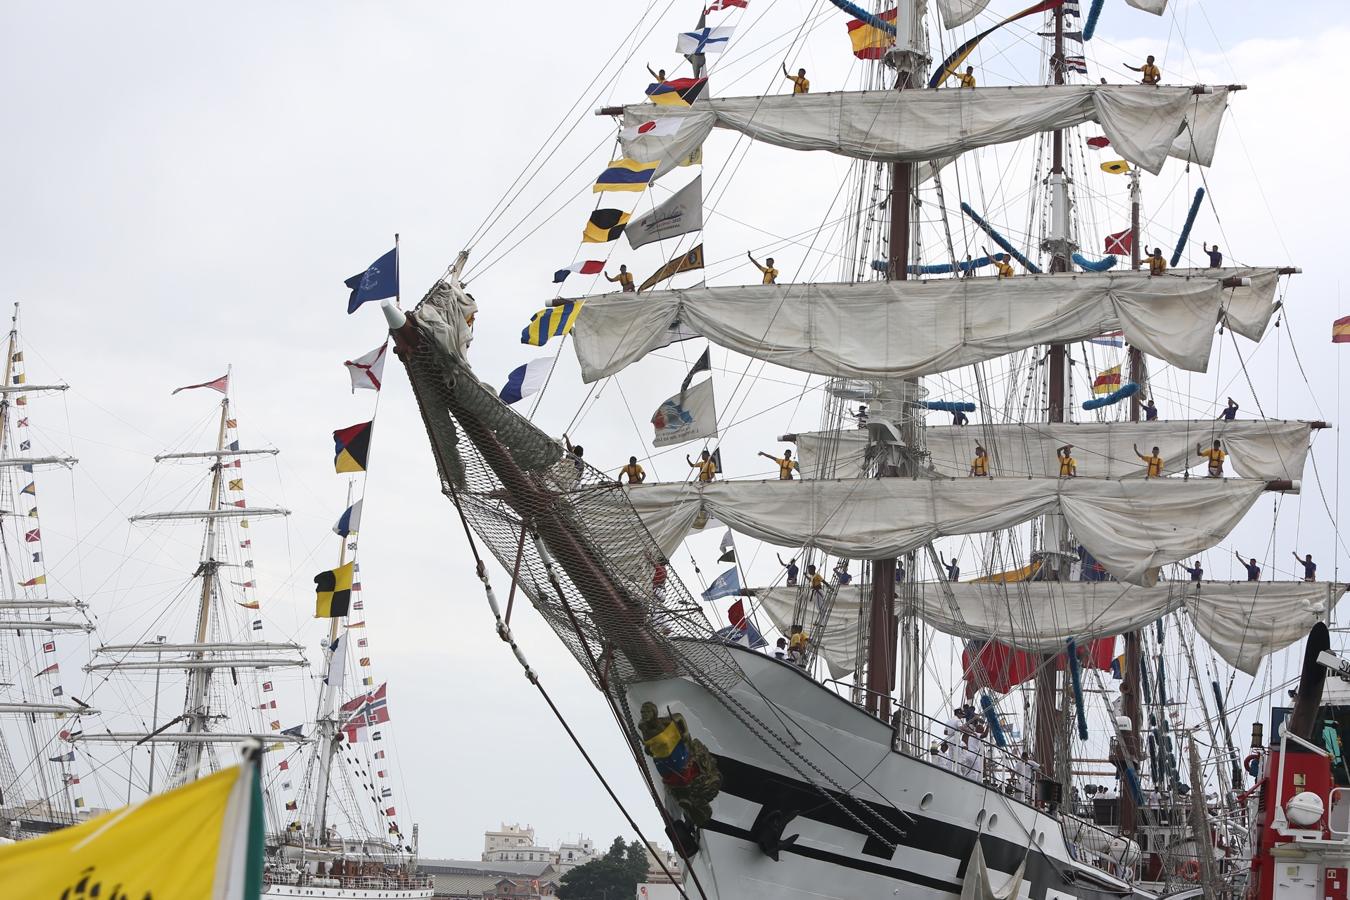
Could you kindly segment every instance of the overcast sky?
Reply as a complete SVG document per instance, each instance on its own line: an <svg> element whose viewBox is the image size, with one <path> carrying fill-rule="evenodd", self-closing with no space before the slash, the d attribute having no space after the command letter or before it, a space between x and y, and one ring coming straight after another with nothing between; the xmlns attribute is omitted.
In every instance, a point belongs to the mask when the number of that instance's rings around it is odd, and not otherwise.
<svg viewBox="0 0 1350 900"><path fill-rule="evenodd" d="M373 304L348 318L342 281L388 249L400 231L405 304L432 284L521 172L539 172L517 204L474 247L474 294L481 305L473 361L489 383L540 352L518 344L519 329L554 292L550 272L580 256L576 237L593 202L588 183L610 157L614 126L589 112L604 103L637 101L648 79L643 62L677 71L673 34L694 23L697 3L656 3L635 32L640 3L594 0L583 5L434 3L8 4L1 14L4 142L0 143L0 254L7 300L20 301L31 381L68 380L68 396L32 403L34 450L66 450L82 460L74 475L44 479L43 521L54 589L89 601L109 640L143 634L146 616L176 598L195 564L195 531L148 541L125 517L201 489L200 476L147 482L155 452L207 442L214 395L168 391L232 371L243 443L281 448L277 463L249 463L249 504L288 506L293 516L252 531L269 637L299 639L317 659L310 578L333 561L332 523L343 507L345 483L332 472L331 430L370 418L373 395L351 395L341 362L379 345L384 324ZM1213 375L1159 384L1175 406L1206 417L1228 392L1275 418L1339 418L1339 363L1327 333L1343 302L1346 119L1339 113L1350 17L1341 3L1186 2L1159 19L1109 0L1088 56L1093 79L1124 80L1121 62L1158 54L1167 81L1241 83L1213 171L1173 164L1145 184L1148 236L1171 246L1195 186L1211 190L1193 240L1221 240L1234 260L1300 266L1280 329L1258 347L1223 335ZM419 821L425 855L477 857L482 831L503 821L535 824L546 843L583 833L602 843L627 829L493 631L452 506L442 498L420 420L401 370L391 365L377 420L361 555L371 650L379 680L389 680L403 821ZM719 133L709 143L709 280L730 285L758 278L737 261L746 249L776 255L786 278L838 278L840 262L816 247L849 167L845 160L754 147ZM841 13L811 0L754 0L713 84L720 94L782 91L778 63L808 67L816 92L857 85L864 74L848 52ZM692 348L677 347L586 394L568 347L537 418L553 434L569 427L595 464L612 470L647 445L649 412L677 387ZM1328 577L1343 559L1326 508L1338 506L1334 432L1317 437L1321 489L1278 502L1264 499L1240 533L1207 556L1210 573L1226 578L1235 547L1291 575L1290 549L1314 552ZM658 821L600 697L530 609L513 621L527 656L645 828L659 835ZM767 473L752 456L778 434L819 424L819 396L796 402L802 380L778 369L740 379L746 361L713 354L736 474ZM983 84L1035 83L1039 69L1024 29L991 39L975 60ZM1029 149L1004 156L984 177L1023 192L1032 179ZM1124 184L1086 172L1081 188L1119 216ZM659 247L633 253L621 242L612 258L644 273L664 260ZM685 478L681 449L647 462L659 479ZM560 121L568 138L538 164L529 161ZM695 540L691 551L707 575L716 553ZM71 640L67 665L77 672L85 649ZM117 800L118 781L104 777L102 803ZM699 588L687 559L676 559L679 572ZM1284 661L1272 667L1271 684L1289 677ZM1101 232L1124 225L1107 212ZM1011 213L1005 231L1026 232Z"/></svg>

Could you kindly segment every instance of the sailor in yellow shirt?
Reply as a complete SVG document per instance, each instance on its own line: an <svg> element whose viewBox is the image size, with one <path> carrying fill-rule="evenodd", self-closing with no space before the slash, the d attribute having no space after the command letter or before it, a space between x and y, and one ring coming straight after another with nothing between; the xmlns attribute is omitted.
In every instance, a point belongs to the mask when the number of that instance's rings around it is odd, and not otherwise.
<svg viewBox="0 0 1350 900"><path fill-rule="evenodd" d="M1147 258L1150 275L1155 276L1166 274L1167 269L1167 262L1163 255L1160 247L1155 247Z"/></svg>
<svg viewBox="0 0 1350 900"><path fill-rule="evenodd" d="M976 453L969 470L969 476L974 477L987 477L989 474L988 457L986 449L977 444L976 447Z"/></svg>
<svg viewBox="0 0 1350 900"><path fill-rule="evenodd" d="M1150 456L1139 453L1137 445L1134 445L1134 451L1139 458L1147 463L1147 468L1146 476L1150 478L1158 477L1162 477L1164 464L1164 460L1159 454L1159 447L1153 446Z"/></svg>
<svg viewBox="0 0 1350 900"><path fill-rule="evenodd" d="M1145 64L1141 67L1137 67L1126 64L1126 68L1142 73L1141 83L1147 85L1156 85L1160 84L1161 76L1161 71L1155 64L1155 57L1152 55L1148 55Z"/></svg>
<svg viewBox="0 0 1350 900"><path fill-rule="evenodd" d="M1076 460L1072 457L1071 452L1073 448L1072 444L1067 444L1057 449L1057 456L1059 464L1059 477L1076 477Z"/></svg>
<svg viewBox="0 0 1350 900"><path fill-rule="evenodd" d="M1226 453L1222 448L1220 440L1215 440L1210 448L1203 448L1201 444L1197 444L1197 455L1208 459L1207 472L1209 477L1223 478L1223 470Z"/></svg>
<svg viewBox="0 0 1350 900"><path fill-rule="evenodd" d="M968 66L964 73L954 73L959 82L959 87L964 88L976 88L976 80L973 71L973 66Z"/></svg>
<svg viewBox="0 0 1350 900"><path fill-rule="evenodd" d="M604 272L606 279L611 283L616 282L620 283L622 291L626 293L635 292L634 282L634 278L625 265L621 265L617 276L613 277L609 276L608 271Z"/></svg>
<svg viewBox="0 0 1350 900"><path fill-rule="evenodd" d="M639 484L645 481L645 470L639 465L635 456L630 456L628 464L621 468L619 472L618 481L622 484L626 475L628 485Z"/></svg>
<svg viewBox="0 0 1350 900"><path fill-rule="evenodd" d="M717 466L715 461L711 457L709 451L705 449L701 453L699 461L691 460L686 454L686 459L690 467L698 470L698 480L702 483L709 483L713 481L717 471Z"/></svg>
<svg viewBox="0 0 1350 900"><path fill-rule="evenodd" d="M810 83L806 76L806 69L800 68L795 76L788 73L784 62L782 65L783 75L794 84L793 95L808 94L810 90Z"/></svg>
<svg viewBox="0 0 1350 900"><path fill-rule="evenodd" d="M1010 262L1010 255L1006 253L994 254L990 254L986 248L982 248L986 257L992 261L998 273L997 277L1001 279L1014 277L1015 271Z"/></svg>
<svg viewBox="0 0 1350 900"><path fill-rule="evenodd" d="M747 256L750 260L763 274L762 284L776 284L776 278L780 272L774 267L774 258L766 258L764 266L755 260L749 251L747 251Z"/></svg>
<svg viewBox="0 0 1350 900"><path fill-rule="evenodd" d="M775 457L770 454L761 451L758 455L762 456L771 460L779 466L779 480L794 480L794 470L799 470L798 463L792 459L792 454L790 449L785 449L784 454L782 458Z"/></svg>

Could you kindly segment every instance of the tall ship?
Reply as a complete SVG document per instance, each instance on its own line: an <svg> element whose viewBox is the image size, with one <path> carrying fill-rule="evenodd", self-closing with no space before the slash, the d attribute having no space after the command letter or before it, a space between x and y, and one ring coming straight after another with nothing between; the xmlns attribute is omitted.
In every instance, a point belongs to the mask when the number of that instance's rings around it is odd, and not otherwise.
<svg viewBox="0 0 1350 900"><path fill-rule="evenodd" d="M1226 348L1263 340L1279 320L1293 266L1233 265L1191 233L1208 195L1202 184L1174 227L1152 222L1146 201L1161 172L1201 173L1213 163L1226 110L1243 86L1174 83L1149 55L1129 85L1088 77L1092 35L1127 4L1050 0L1008 14L978 0L865 5L837 2L820 14L861 61L856 89L822 92L803 69L780 63L791 94L715 95L725 60L786 28L797 54L809 26L766 10L744 30L747 2L714 0L677 40L689 77L654 70L646 100L597 110L615 121L619 151L593 185L603 195L584 226L583 259L556 273L561 295L529 320L522 343L571 345L584 388L562 441L516 407L533 389L541 418L573 389L561 358L523 365L499 391L470 362L474 323L491 311L464 252L414 309L383 308L499 633L538 684L509 626L516 596L528 597L606 699L688 875L677 889L686 898L817 897L1107 898L1344 896L1350 813L1334 686L1322 697L1330 651L1325 623L1345 590L1300 553L1293 571L1238 553L1246 581L1204 577L1239 549L1228 542L1246 518L1269 521L1302 490L1310 444L1325 422L1276 420L1210 386ZM762 145L798 151L802 177L827 154L849 161L836 200L815 232L775 241L786 249L834 240L838 281L792 279L767 253L751 254L755 284L708 284L716 197L700 169ZM606 381L674 353L688 373L652 398L655 452L582 452L576 424ZM820 408L819 426L783 433L770 471L737 476L754 457L733 429L805 406ZM981 85L972 52L1019 40L1039 47L1040 84ZM727 571L695 590L673 569L715 535ZM1306 638L1308 661L1296 682L1270 670L1270 660ZM639 288L619 258L658 243L655 271ZM1241 750L1236 717L1269 708L1270 726ZM1012 159L1029 170L1021 202L1002 201ZM575 276L602 274L622 290L574 295ZM662 190L646 213L616 199ZM510 579L503 604L485 559ZM680 480L645 478L673 459ZM1128 0L1159 14L1164 0ZM959 655L955 681L941 670Z"/></svg>
<svg viewBox="0 0 1350 900"><path fill-rule="evenodd" d="M68 389L68 385L30 377L19 325L19 306L16 302L4 348L3 380L0 384L0 492L4 495L0 535L3 546L0 597L0 841L26 839L76 823L88 810L80 775L87 775L69 740L82 729L83 716L97 716L98 710L78 696L79 681L71 681L82 659L84 640L94 629L85 603L48 572L39 503L43 483L53 471L74 466L78 460L48 445L52 432L42 430L45 399Z"/></svg>
<svg viewBox="0 0 1350 900"><path fill-rule="evenodd" d="M287 509L248 502L246 460L277 455L278 449L243 447L230 393L231 372L219 378L175 390L221 395L206 427L212 439L208 446L170 450L155 457L158 467L198 467L200 477L186 487L169 473L146 493L177 500L173 508L140 512L130 518L134 528L151 528L158 546L182 546L181 526L199 526L198 548L182 582L163 608L135 621L136 641L99 643L85 670L95 682L117 681L123 696L141 696L130 716L143 726L134 732L116 727L125 716L104 715L68 740L88 754L117 753L131 769L128 792L141 797L181 785L233 763L239 742L254 741L262 745L263 787L268 833L263 896L362 900L431 897L430 878L416 872L415 835L404 836L393 823L395 809L385 783L372 787L374 768L386 766L383 746L367 753L355 740L371 737L365 723L373 699L367 668L346 664L349 654L343 640L349 627L364 628L364 622L333 618L318 642L323 661L313 713L295 705L307 692L299 681L309 664L301 643L269 639L264 590L255 563L255 540L267 520L290 515ZM354 529L339 535L344 561L354 544ZM388 719L371 713L371 723Z"/></svg>

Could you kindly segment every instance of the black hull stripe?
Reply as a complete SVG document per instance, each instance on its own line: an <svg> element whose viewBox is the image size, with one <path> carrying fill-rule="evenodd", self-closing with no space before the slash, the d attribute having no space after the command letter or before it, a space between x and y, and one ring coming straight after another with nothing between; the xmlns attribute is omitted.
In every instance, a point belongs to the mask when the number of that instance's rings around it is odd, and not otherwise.
<svg viewBox="0 0 1350 900"><path fill-rule="evenodd" d="M1031 885L1031 900L1044 900L1049 887L1085 899L1114 900L1135 895L1104 884L1090 885L1083 880L1091 876L1048 857L1038 845L1029 847L963 826L915 814L912 822L894 808L831 790L828 794L855 814L882 837L904 847L958 860L957 878L964 880L966 865L979 839L988 868L1012 873L1026 860L1025 878ZM854 833L864 838L864 854L881 857L876 861L793 845L782 851L958 894L961 886L882 863L894 854L867 852L878 842L835 804L824 799L816 786L727 756L716 757L722 777L722 792L757 805L789 810L801 817ZM714 820L703 827L754 843L747 830ZM783 835L795 833L790 822ZM873 815L892 827L872 819Z"/></svg>

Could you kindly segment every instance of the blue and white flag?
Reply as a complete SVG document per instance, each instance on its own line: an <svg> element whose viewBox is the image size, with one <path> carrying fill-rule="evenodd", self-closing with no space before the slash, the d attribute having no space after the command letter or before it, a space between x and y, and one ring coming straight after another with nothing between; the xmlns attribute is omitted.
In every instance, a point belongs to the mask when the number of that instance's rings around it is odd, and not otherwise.
<svg viewBox="0 0 1350 900"><path fill-rule="evenodd" d="M358 501L346 509L332 529L337 534L344 537L359 532L363 500Z"/></svg>
<svg viewBox="0 0 1350 900"><path fill-rule="evenodd" d="M359 306L368 301L385 299L397 296L399 292L399 284L397 246L375 261L364 271L345 280L344 284L351 290L348 305L348 314L353 313Z"/></svg>
<svg viewBox="0 0 1350 900"><path fill-rule="evenodd" d="M547 357L541 357L514 369L509 375L506 383L499 394L501 400L507 404L513 404L540 391L548 377L553 360Z"/></svg>
<svg viewBox="0 0 1350 900"><path fill-rule="evenodd" d="M750 620L745 619L740 626L730 625L715 632L715 637L727 643L737 643L754 649L758 649L767 646L767 641Z"/></svg>
<svg viewBox="0 0 1350 900"><path fill-rule="evenodd" d="M722 52L726 47L734 32L734 27L726 26L708 27L693 31L681 33L678 38L676 52L687 55L691 55Z"/></svg>
<svg viewBox="0 0 1350 900"><path fill-rule="evenodd" d="M738 596L741 590L738 568L733 566L715 579L701 595L704 601L713 601L725 597Z"/></svg>

